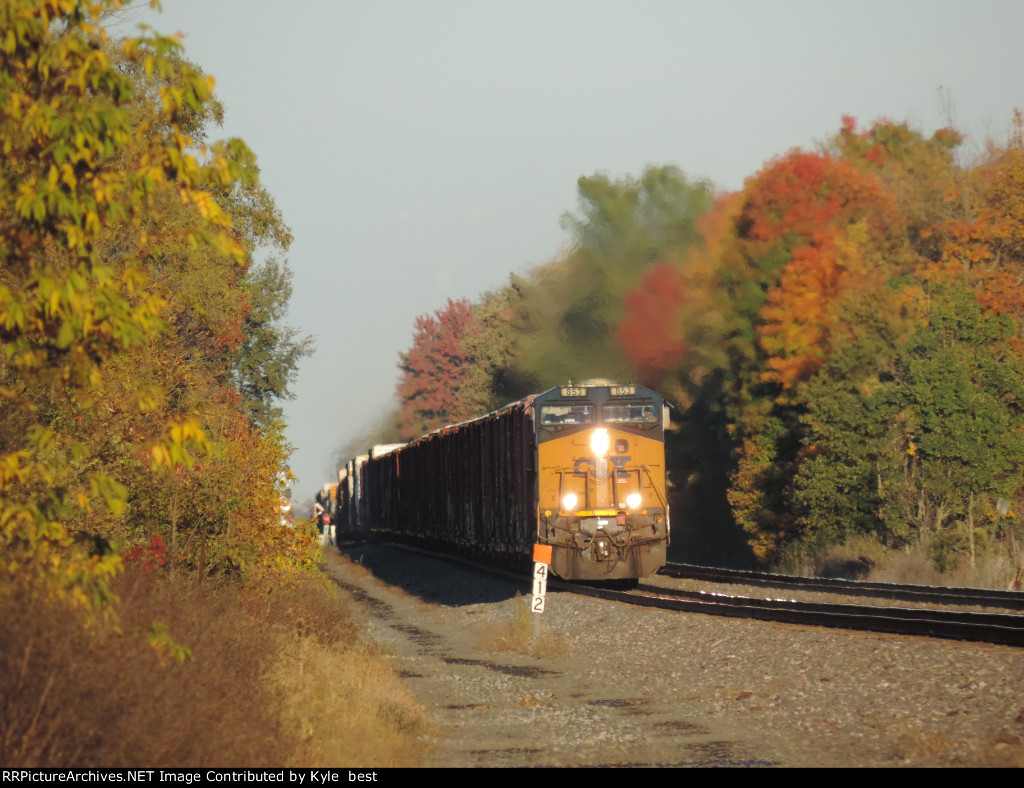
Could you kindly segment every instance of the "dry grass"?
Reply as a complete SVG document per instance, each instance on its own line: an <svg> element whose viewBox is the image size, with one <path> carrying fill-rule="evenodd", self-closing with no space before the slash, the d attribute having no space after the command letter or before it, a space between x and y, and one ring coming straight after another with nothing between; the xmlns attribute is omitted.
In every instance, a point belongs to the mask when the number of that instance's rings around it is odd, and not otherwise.
<svg viewBox="0 0 1024 788"><path fill-rule="evenodd" d="M355 561L336 550L329 550L324 552L323 558L325 562L343 566L345 567L345 571L352 576L376 582L381 583L371 570L363 565L361 561Z"/></svg>
<svg viewBox="0 0 1024 788"><path fill-rule="evenodd" d="M321 582L276 589L241 589L233 585L195 584L180 578L127 575L117 584L121 602L116 620L101 621L77 611L21 596L0 597L0 764L19 767L374 766L416 765L422 752L423 713L389 670L355 644L358 633L338 599Z"/></svg>
<svg viewBox="0 0 1024 788"><path fill-rule="evenodd" d="M993 736L981 736L960 740L954 740L945 735L937 733L924 734L905 724L901 726L888 726L892 741L891 758L908 763L923 766L997 767L1024 767L1024 748L1019 737L1009 733Z"/></svg>
<svg viewBox="0 0 1024 788"><path fill-rule="evenodd" d="M480 648L485 651L494 652L507 652L524 654L540 658L562 656L568 653L571 649L569 642L565 637L551 633L548 629L542 614L535 615L530 612L527 598L517 593L511 604L511 615L508 621L481 624L477 626Z"/></svg>
<svg viewBox="0 0 1024 788"><path fill-rule="evenodd" d="M782 569L796 574L912 584L1004 589L1009 587L1020 569L1018 564L1001 545L996 545L988 552L979 554L972 565L969 556L959 555L955 566L941 573L932 559L927 541L899 549L888 549L871 537L852 535L843 543L809 551L783 565Z"/></svg>
<svg viewBox="0 0 1024 788"><path fill-rule="evenodd" d="M919 544L905 549L890 552L872 574L871 579L881 581L930 585L1006 589L1010 586L1020 568L1004 550L998 549L978 556L972 565L968 556L961 556L955 567L945 572L939 572L935 567L925 546Z"/></svg>
<svg viewBox="0 0 1024 788"><path fill-rule="evenodd" d="M431 733L424 711L377 655L362 647L323 649L310 638L292 640L281 649L270 678L284 692L281 704L281 724L298 736L300 742L284 765L295 767L331 766L368 767L400 767L418 764L426 753L425 735Z"/></svg>
<svg viewBox="0 0 1024 788"><path fill-rule="evenodd" d="M409 592L403 587L389 584L380 578L370 569L362 565L361 561L354 561L347 556L332 550L324 553L323 559L326 564L334 564L344 567L344 572L350 576L358 578L377 588L404 599L416 601L420 609L428 611L437 609L437 605L420 600L415 594Z"/></svg>

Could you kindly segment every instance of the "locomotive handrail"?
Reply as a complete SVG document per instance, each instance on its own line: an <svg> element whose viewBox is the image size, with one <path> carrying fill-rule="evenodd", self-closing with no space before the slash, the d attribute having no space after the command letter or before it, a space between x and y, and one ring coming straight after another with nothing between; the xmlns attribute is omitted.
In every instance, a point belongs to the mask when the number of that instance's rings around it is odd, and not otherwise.
<svg viewBox="0 0 1024 788"><path fill-rule="evenodd" d="M652 487L659 497L661 505L665 508L667 513L668 507L667 496L659 489L655 478L649 466L647 464L640 467L647 472Z"/></svg>

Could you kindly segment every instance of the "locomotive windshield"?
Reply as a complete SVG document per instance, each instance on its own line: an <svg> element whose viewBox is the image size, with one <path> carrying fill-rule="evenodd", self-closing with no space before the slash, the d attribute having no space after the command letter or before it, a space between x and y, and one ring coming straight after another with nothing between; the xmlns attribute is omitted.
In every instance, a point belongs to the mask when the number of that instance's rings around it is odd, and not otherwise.
<svg viewBox="0 0 1024 788"><path fill-rule="evenodd" d="M596 415L596 408L593 404L576 403L572 404L553 404L541 406L541 424L547 426L588 424L594 422Z"/></svg>
<svg viewBox="0 0 1024 788"><path fill-rule="evenodd" d="M625 423L652 426L657 424L659 420L655 405L649 402L616 402L603 405L602 418L605 423Z"/></svg>

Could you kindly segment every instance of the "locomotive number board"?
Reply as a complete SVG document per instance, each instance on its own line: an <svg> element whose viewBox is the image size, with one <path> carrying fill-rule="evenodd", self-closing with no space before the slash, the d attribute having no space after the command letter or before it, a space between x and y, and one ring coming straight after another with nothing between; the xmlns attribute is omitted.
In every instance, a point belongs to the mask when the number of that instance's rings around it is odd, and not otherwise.
<svg viewBox="0 0 1024 788"><path fill-rule="evenodd" d="M576 397L588 397L587 387L560 387L560 395L567 398ZM636 396L636 386L613 386L608 388L611 396L615 397Z"/></svg>

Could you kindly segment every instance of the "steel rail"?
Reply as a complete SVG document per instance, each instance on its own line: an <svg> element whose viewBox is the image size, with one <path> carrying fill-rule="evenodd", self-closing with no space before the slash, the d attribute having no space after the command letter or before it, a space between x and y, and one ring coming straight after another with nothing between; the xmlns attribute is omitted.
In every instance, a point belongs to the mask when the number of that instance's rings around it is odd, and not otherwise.
<svg viewBox="0 0 1024 788"><path fill-rule="evenodd" d="M645 587L632 591L623 591L588 585L563 585L574 592L603 599L656 608L812 626L819 626L971 641L1024 647L1024 615L836 604L807 603L790 600L772 600L737 597L699 592L683 592Z"/></svg>
<svg viewBox="0 0 1024 788"><path fill-rule="evenodd" d="M760 599L704 592L683 591L647 586L628 591L590 584L565 581L552 576L548 582L548 588L607 600L648 607L729 617L814 626L921 636L1024 647L1024 615L1005 613L977 613L961 611L840 604L807 603L790 600ZM436 558L450 560L518 582L529 581L522 574L480 563L463 557L390 542L381 542L386 545Z"/></svg>
<svg viewBox="0 0 1024 788"><path fill-rule="evenodd" d="M1011 610L1024 610L1024 592L1007 590L954 587L936 587L920 585L887 583L814 577L804 577L752 571L714 568L704 566L672 563L664 566L658 573L669 577L694 579L731 584L743 584L808 590L859 596L883 597L940 604L952 604L1000 607Z"/></svg>

